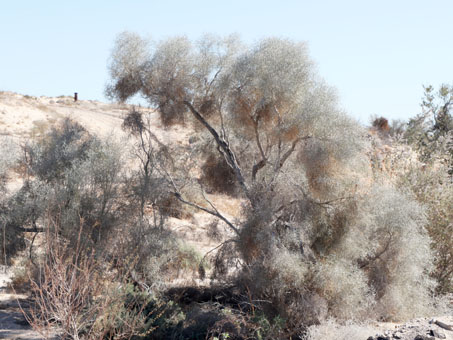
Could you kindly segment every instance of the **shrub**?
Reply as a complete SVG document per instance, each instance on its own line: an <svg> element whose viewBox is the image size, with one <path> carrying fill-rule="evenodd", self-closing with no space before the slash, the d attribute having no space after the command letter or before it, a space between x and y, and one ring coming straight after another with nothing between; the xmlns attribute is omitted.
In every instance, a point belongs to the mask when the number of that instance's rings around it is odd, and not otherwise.
<svg viewBox="0 0 453 340"><path fill-rule="evenodd" d="M50 132L43 137L40 142L33 145L26 146L25 149L27 159L25 160L33 174L46 181L52 181L61 179L65 170L69 169L74 162L82 160L86 158L86 154L94 138L79 124L65 117L57 126L52 128Z"/></svg>
<svg viewBox="0 0 453 340"><path fill-rule="evenodd" d="M103 265L97 262L93 253L89 254L82 252L79 243L75 249L69 249L56 234L47 233L46 258L40 269L41 274L38 279L31 279L33 301L30 314L25 314L32 327L46 338L56 333L65 338L74 339L83 339L104 338L127 339L153 331L146 326L149 313L145 312L145 308L151 299L148 293L142 293L137 291L126 282L126 277L109 277L108 273L103 270ZM80 228L79 241L82 232Z"/></svg>
<svg viewBox="0 0 453 340"><path fill-rule="evenodd" d="M453 245L451 235L452 230L451 197L453 188L451 178L451 171L453 162L452 153L452 134L453 122L451 114L453 89L449 85L442 85L437 93L432 86L426 87L422 104L422 112L407 123L402 130L404 139L400 138L394 141L392 147L385 152L380 151L382 160L381 164L386 163L387 175L391 175L397 186L403 190L411 191L418 202L426 207L427 223L426 228L431 239L431 247L433 251L435 267L431 273L438 285L436 289L438 293L446 294L453 291Z"/></svg>
<svg viewBox="0 0 453 340"><path fill-rule="evenodd" d="M10 201L13 194L9 192L7 184L10 179L13 172L13 167L16 166L19 158L19 148L11 139L2 137L0 140L0 252L0 263L5 264L10 263L10 259L25 247L25 242L19 229L22 225L20 216L12 215L13 206Z"/></svg>
<svg viewBox="0 0 453 340"><path fill-rule="evenodd" d="M221 155L217 155L213 153L209 153L201 168L202 174L200 179L203 184L206 185L209 191L215 193L222 193L234 196L237 190L236 184L236 180L235 175L233 171L228 165L225 160Z"/></svg>
<svg viewBox="0 0 453 340"><path fill-rule="evenodd" d="M380 118L375 118L372 123L372 127L384 135L388 135L390 131L390 128L389 123L387 119L383 117L378 117Z"/></svg>
<svg viewBox="0 0 453 340"><path fill-rule="evenodd" d="M452 211L451 198L453 194L453 186L449 173L449 163L442 160L443 156L436 157L428 162L422 163L418 157L411 148L405 147L416 156L410 162L408 157L402 157L396 152L388 156L394 165L393 169L396 176L397 185L407 190L411 190L418 201L426 207L427 223L426 228L431 238L431 246L434 256L435 267L432 271L432 277L438 282L437 291L443 294L453 292L453 241L451 235L453 230L451 222L453 218ZM398 146L398 148L404 148L404 146ZM438 151L443 150L440 147Z"/></svg>

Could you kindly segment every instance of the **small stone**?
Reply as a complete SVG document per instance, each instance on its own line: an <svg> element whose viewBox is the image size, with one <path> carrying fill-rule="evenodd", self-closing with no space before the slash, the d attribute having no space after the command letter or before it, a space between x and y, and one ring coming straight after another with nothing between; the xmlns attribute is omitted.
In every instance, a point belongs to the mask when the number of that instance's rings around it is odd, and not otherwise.
<svg viewBox="0 0 453 340"><path fill-rule="evenodd" d="M396 339L402 339L403 334L400 332L396 332L393 334L393 338Z"/></svg>
<svg viewBox="0 0 453 340"><path fill-rule="evenodd" d="M382 335L378 335L376 338L376 340L390 340L390 337L388 336Z"/></svg>
<svg viewBox="0 0 453 340"><path fill-rule="evenodd" d="M422 335L418 335L413 339L416 340L435 340L435 338L430 336Z"/></svg>

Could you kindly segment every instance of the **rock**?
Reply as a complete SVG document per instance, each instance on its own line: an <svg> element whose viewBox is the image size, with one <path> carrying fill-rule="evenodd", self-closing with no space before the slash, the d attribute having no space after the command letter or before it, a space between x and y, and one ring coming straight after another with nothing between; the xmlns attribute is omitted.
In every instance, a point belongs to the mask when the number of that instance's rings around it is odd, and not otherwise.
<svg viewBox="0 0 453 340"><path fill-rule="evenodd" d="M430 336L424 335L418 335L413 339L416 340L435 340L435 338Z"/></svg>
<svg viewBox="0 0 453 340"><path fill-rule="evenodd" d="M429 333L432 336L439 339L446 339L446 335L443 333L434 329L431 329Z"/></svg>
<svg viewBox="0 0 453 340"><path fill-rule="evenodd" d="M399 332L395 332L393 335L393 338L396 339L402 339L403 337L403 333L398 331Z"/></svg>

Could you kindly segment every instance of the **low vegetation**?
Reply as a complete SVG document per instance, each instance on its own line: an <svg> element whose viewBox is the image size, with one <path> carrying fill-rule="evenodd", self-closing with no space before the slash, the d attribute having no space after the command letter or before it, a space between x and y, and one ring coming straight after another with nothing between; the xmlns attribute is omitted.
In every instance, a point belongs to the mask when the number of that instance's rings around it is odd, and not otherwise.
<svg viewBox="0 0 453 340"><path fill-rule="evenodd" d="M360 324L372 320L399 321L430 314L442 307L438 298L453 292L452 205L451 88L442 87L437 98L427 87L423 114L406 123L391 124L383 117L375 119L368 131L339 110L334 91L319 78L303 44L280 39L267 39L248 47L234 37L218 38L209 36L195 43L179 37L153 44L132 33L123 33L116 40L109 67L111 80L106 93L122 102L139 93L158 111L164 126L184 125L193 135L189 144L163 143L153 131L152 112L133 108L124 117L122 127L129 137L129 146L95 136L74 121L65 118L47 132L13 150L4 143L5 156L0 162L0 191L2 261L6 263L26 248L30 263L28 273L35 303L28 317L31 324L45 336L57 332L71 339L320 339L332 329L346 339L353 332L366 333L370 329ZM170 227L172 218L188 219L200 211L212 217L205 229L219 245L204 255L185 242L178 239ZM240 210L224 212L209 198L219 193L241 201ZM6 183L13 170L23 181L19 190L8 190ZM198 284L182 287L171 284L182 275L198 279ZM39 245L30 240L30 235L41 234ZM219 224L229 231L219 236Z"/></svg>

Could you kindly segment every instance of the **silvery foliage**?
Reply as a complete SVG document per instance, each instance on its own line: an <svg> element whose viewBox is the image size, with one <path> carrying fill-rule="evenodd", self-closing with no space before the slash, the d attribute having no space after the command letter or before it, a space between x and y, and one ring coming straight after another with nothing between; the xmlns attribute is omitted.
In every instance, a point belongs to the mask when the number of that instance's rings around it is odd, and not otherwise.
<svg viewBox="0 0 453 340"><path fill-rule="evenodd" d="M12 194L8 189L7 183L13 178L13 172L12 168L17 162L19 155L19 147L10 137L1 137L0 142L0 229L0 248L1 252L0 259L0 263L7 263L10 254L23 248L24 244L19 238L17 233L14 229L10 227L12 219L9 213L11 208L8 202Z"/></svg>
<svg viewBox="0 0 453 340"><path fill-rule="evenodd" d="M10 138L6 137L1 137L0 140L0 190L6 190L5 186L8 179L8 176L12 166L14 165L18 158L19 154L19 148L17 144Z"/></svg>
<svg viewBox="0 0 453 340"><path fill-rule="evenodd" d="M425 222L423 210L409 195L398 193L392 186L374 182L368 157L369 147L361 127L340 109L334 91L319 78L303 44L275 38L265 39L252 46L244 46L234 37L220 38L206 37L194 44L183 36L151 44L148 57L142 60L143 52L131 57L136 68L127 72L116 72L125 69L118 58L111 63L111 95L123 101L138 92L164 114L177 112L184 117L199 114L211 136L216 137L209 128L214 129L227 146L218 145L230 166L235 170L239 182L244 178L244 210L236 216L237 238L233 251L220 251L229 262L232 256L239 256L243 265L242 280L253 293L271 302L274 308L296 328L304 323L317 323L326 313L342 319L356 317L403 318L426 312L429 307L428 295L433 286L427 275L431 264L429 241L423 226ZM117 43L112 56L135 54L136 48L122 50L125 45ZM137 79L135 90L123 85L131 78ZM238 160L237 164L227 153L232 152Z"/></svg>
<svg viewBox="0 0 453 340"><path fill-rule="evenodd" d="M111 96L124 100L139 92L149 103L164 112L174 110L187 117L188 108L182 102L191 102L200 113L210 110L216 112L209 122L220 130L220 122L224 123L226 138L235 138L253 151L252 157L258 158L256 142L248 136L253 129L250 125L251 119L258 119L258 133L264 149L276 143L275 139L291 127L295 127L299 138L314 138L326 148L330 154L340 159L352 154L361 146L360 129L355 122L338 109L335 94L315 73L313 63L309 58L304 44L276 38L266 39L251 47L245 46L234 36L223 38L207 36L194 44L185 37L176 37L157 43L145 42L135 35L123 33L118 39L113 50L110 68L112 84L108 86ZM268 105L272 106L272 115L278 122L267 122L257 117L257 113ZM269 164L277 162L277 153L287 151L283 147L279 150L274 146L267 156ZM129 92L130 87L121 87L129 78L134 78L134 93ZM246 112L240 107L239 102L248 107ZM288 148L292 144L287 141L282 144ZM243 167L251 167L251 162L245 162ZM239 118L248 124L237 124ZM272 134L277 135L271 140L267 140ZM141 41L141 48L136 46Z"/></svg>

